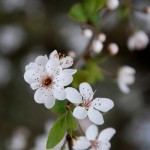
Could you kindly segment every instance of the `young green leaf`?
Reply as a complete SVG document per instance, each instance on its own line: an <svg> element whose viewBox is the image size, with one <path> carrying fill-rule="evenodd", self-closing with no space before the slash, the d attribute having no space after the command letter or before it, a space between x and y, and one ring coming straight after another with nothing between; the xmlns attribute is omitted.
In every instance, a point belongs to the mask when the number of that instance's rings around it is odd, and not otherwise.
<svg viewBox="0 0 150 150"><path fill-rule="evenodd" d="M77 3L74 5L73 6L70 10L69 12L69 16L74 20L79 22L82 23L86 22L87 20L86 14L85 14L83 6L79 3Z"/></svg>
<svg viewBox="0 0 150 150"><path fill-rule="evenodd" d="M67 126L68 129L72 131L77 130L78 126L77 120L76 120L72 114L72 113L73 112L69 111L66 116Z"/></svg>
<svg viewBox="0 0 150 150"><path fill-rule="evenodd" d="M62 114L66 113L67 109L66 111L66 105L67 101L66 100L62 101L58 101L58 99L55 103L54 107L50 110L55 113Z"/></svg>
<svg viewBox="0 0 150 150"><path fill-rule="evenodd" d="M66 116L64 115L62 116L56 120L56 121L50 131L49 134L46 147L48 149L55 147L63 138L65 135L67 126L66 121Z"/></svg>

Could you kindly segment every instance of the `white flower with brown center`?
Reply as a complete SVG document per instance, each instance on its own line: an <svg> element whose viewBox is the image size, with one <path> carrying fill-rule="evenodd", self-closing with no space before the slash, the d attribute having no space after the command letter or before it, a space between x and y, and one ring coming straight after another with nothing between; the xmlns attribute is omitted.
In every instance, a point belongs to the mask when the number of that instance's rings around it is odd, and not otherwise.
<svg viewBox="0 0 150 150"><path fill-rule="evenodd" d="M71 102L78 105L73 111L73 115L78 119L83 119L87 117L88 116L90 120L94 123L98 125L100 125L104 123L103 117L101 112L106 112L113 108L114 104L113 101L107 98L95 98L93 101L93 97L94 93L91 87L88 83L85 82L80 84L79 89L80 93L75 89L71 87L66 88L66 98Z"/></svg>
<svg viewBox="0 0 150 150"><path fill-rule="evenodd" d="M58 60L58 57L52 57L52 54L56 51L53 51L50 56L50 57L49 61L47 56L38 56L35 60L35 62L33 62L26 66L25 69L26 70L24 76L25 81L30 84L31 88L36 91L34 95L34 98L36 102L40 104L44 103L45 107L49 108L48 109L53 107L55 103L55 99L62 100L64 100L66 97L64 86L66 86L70 84L73 80L73 79L72 75L77 71L74 69L63 69L70 67L73 62L70 62L70 57L63 57L63 58Z"/></svg>
<svg viewBox="0 0 150 150"><path fill-rule="evenodd" d="M112 137L113 137L116 132L115 129L111 128L107 128L101 131L98 137L98 129L96 125L92 125L88 127L86 131L86 136L81 136L76 139L78 140L74 140L73 143L73 148L76 150L84 150L89 148L89 150L109 150L111 148L111 144L110 141Z"/></svg>

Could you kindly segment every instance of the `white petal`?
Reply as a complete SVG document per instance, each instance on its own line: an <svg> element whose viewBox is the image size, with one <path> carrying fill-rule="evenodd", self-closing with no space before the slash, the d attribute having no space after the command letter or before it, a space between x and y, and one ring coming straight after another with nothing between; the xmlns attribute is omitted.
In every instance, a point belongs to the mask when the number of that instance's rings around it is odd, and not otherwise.
<svg viewBox="0 0 150 150"><path fill-rule="evenodd" d="M75 103L78 104L82 103L82 97L78 91L74 88L70 87L69 87L65 89L66 93L66 97L71 103Z"/></svg>
<svg viewBox="0 0 150 150"><path fill-rule="evenodd" d="M44 56L39 56L35 59L35 63L36 63L40 66L45 66L48 61L48 57L46 55Z"/></svg>
<svg viewBox="0 0 150 150"><path fill-rule="evenodd" d="M66 86L70 84L73 80L73 79L72 75L68 74L61 74L54 79L55 82L60 84L62 86Z"/></svg>
<svg viewBox="0 0 150 150"><path fill-rule="evenodd" d="M108 111L114 107L114 105L113 101L107 98L97 98L92 101L92 105L94 108L103 112L107 112Z"/></svg>
<svg viewBox="0 0 150 150"><path fill-rule="evenodd" d="M59 63L59 55L57 51L58 50L54 50L50 55L50 60L55 60L58 65Z"/></svg>
<svg viewBox="0 0 150 150"><path fill-rule="evenodd" d="M40 72L37 71L33 69L29 69L31 70L27 70L24 75L24 78L26 82L30 84L36 82L40 82L42 78L41 77Z"/></svg>
<svg viewBox="0 0 150 150"><path fill-rule="evenodd" d="M113 128L107 128L103 130L102 130L100 134L99 135L98 140L101 141L111 141L109 140L113 137L116 132L117 131Z"/></svg>
<svg viewBox="0 0 150 150"><path fill-rule="evenodd" d="M118 83L119 88L123 93L128 94L130 91L130 89L127 84L121 81L119 82Z"/></svg>
<svg viewBox="0 0 150 150"><path fill-rule="evenodd" d="M77 140L73 140L73 149L78 150L83 150L89 148L91 144L89 140L85 137L84 136L80 136L80 138L79 136Z"/></svg>
<svg viewBox="0 0 150 150"><path fill-rule="evenodd" d="M87 117L87 111L84 107L78 106L73 110L73 116L78 119L83 119Z"/></svg>
<svg viewBox="0 0 150 150"><path fill-rule="evenodd" d="M76 73L77 71L77 69L64 69L62 72L66 74L71 74L72 75Z"/></svg>
<svg viewBox="0 0 150 150"><path fill-rule="evenodd" d="M58 65L55 61L51 60L49 60L46 65L46 69L49 74L50 75L54 76L59 75L60 71L60 69Z"/></svg>
<svg viewBox="0 0 150 150"><path fill-rule="evenodd" d="M45 102L44 103L45 107L49 109L53 107L55 103L55 99L53 95L54 94L49 94L49 98L45 99Z"/></svg>
<svg viewBox="0 0 150 150"><path fill-rule="evenodd" d="M37 69L38 68L38 64L34 63L30 63L30 64L25 66L25 69L26 71L30 69Z"/></svg>
<svg viewBox="0 0 150 150"><path fill-rule="evenodd" d="M100 142L100 145L99 145L101 149L102 150L110 150L111 146L111 143L107 141Z"/></svg>
<svg viewBox="0 0 150 150"><path fill-rule="evenodd" d="M63 68L68 68L73 65L73 58L69 56L67 56L65 57L60 59L60 66Z"/></svg>
<svg viewBox="0 0 150 150"><path fill-rule="evenodd" d="M30 86L33 90L35 90L41 87L42 85L38 82L34 82L36 83L31 83Z"/></svg>
<svg viewBox="0 0 150 150"><path fill-rule="evenodd" d="M51 101L52 105L53 103L53 97L51 96L52 94L51 89L47 89L42 87L42 88L37 89L34 95L34 99L37 103L41 104L42 103L46 103L44 102L48 100Z"/></svg>
<svg viewBox="0 0 150 150"><path fill-rule="evenodd" d="M59 100L63 100L66 99L66 93L64 88L62 87L57 87L59 88L54 88L53 91L54 97Z"/></svg>
<svg viewBox="0 0 150 150"><path fill-rule="evenodd" d="M91 100L93 97L93 91L91 87L88 83L84 82L85 83L81 83L79 87L80 92L82 96L85 100Z"/></svg>
<svg viewBox="0 0 150 150"><path fill-rule="evenodd" d="M88 116L90 120L94 123L98 125L102 125L104 122L102 114L98 111L93 108L90 108L88 111Z"/></svg>
<svg viewBox="0 0 150 150"><path fill-rule="evenodd" d="M95 140L98 135L98 127L95 125L91 125L87 128L86 132L86 136L89 141L94 140Z"/></svg>

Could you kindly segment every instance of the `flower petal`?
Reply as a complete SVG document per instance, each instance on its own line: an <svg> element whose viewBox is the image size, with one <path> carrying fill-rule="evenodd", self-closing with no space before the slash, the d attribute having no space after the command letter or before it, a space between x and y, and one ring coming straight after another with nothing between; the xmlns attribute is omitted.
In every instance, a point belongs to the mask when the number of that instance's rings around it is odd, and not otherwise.
<svg viewBox="0 0 150 150"><path fill-rule="evenodd" d="M73 116L78 119L83 119L87 117L87 111L84 107L78 106L73 110Z"/></svg>
<svg viewBox="0 0 150 150"><path fill-rule="evenodd" d="M40 66L44 66L45 68L45 66L48 61L48 57L46 55L44 56L39 56L35 59L35 63L36 63Z"/></svg>
<svg viewBox="0 0 150 150"><path fill-rule="evenodd" d="M63 68L68 68L73 65L73 58L69 56L67 56L60 59L60 66Z"/></svg>
<svg viewBox="0 0 150 150"><path fill-rule="evenodd" d="M97 126L93 124L94 125L90 125L87 129L86 132L86 136L89 141L94 140L95 140L98 135L98 127Z"/></svg>
<svg viewBox="0 0 150 150"><path fill-rule="evenodd" d="M113 101L107 98L97 98L92 101L92 106L96 109L103 112L107 112L108 111L114 107L114 105Z"/></svg>
<svg viewBox="0 0 150 150"><path fill-rule="evenodd" d="M90 120L94 123L98 125L102 125L104 122L102 114L98 111L91 107L88 111L88 116Z"/></svg>
<svg viewBox="0 0 150 150"><path fill-rule="evenodd" d="M56 77L54 80L54 82L58 83L62 86L66 86L70 84L73 80L73 77L69 74L59 74L61 75L57 76Z"/></svg>
<svg viewBox="0 0 150 150"><path fill-rule="evenodd" d="M50 60L54 60L58 65L59 63L59 55L56 49L55 51L54 49L53 53L52 51L49 57L50 57Z"/></svg>
<svg viewBox="0 0 150 150"><path fill-rule="evenodd" d="M91 145L90 141L85 137L84 136L80 136L80 138L79 136L77 140L73 140L73 149L78 150L83 150L89 148Z"/></svg>
<svg viewBox="0 0 150 150"><path fill-rule="evenodd" d="M41 82L41 78L42 80L40 72L37 71L33 69L29 69L31 70L27 70L24 75L24 78L26 82L30 84L36 82Z"/></svg>
<svg viewBox="0 0 150 150"><path fill-rule="evenodd" d="M47 100L51 100L52 96L51 98L51 89L47 89L43 87L42 87L38 89L37 89L34 95L34 100L38 103L40 104L45 102ZM52 101L53 103L53 98Z"/></svg>
<svg viewBox="0 0 150 150"><path fill-rule="evenodd" d="M53 107L55 103L55 99L52 93L48 95L50 96L46 99L45 100L44 104L47 109L49 109Z"/></svg>
<svg viewBox="0 0 150 150"><path fill-rule="evenodd" d="M66 97L71 103L75 103L78 104L82 103L82 97L78 91L74 88L70 87L69 87L65 89L66 93Z"/></svg>
<svg viewBox="0 0 150 150"><path fill-rule="evenodd" d="M84 82L85 83L81 83L79 87L79 90L82 96L85 100L91 100L93 97L93 91L91 87L88 83Z"/></svg>
<svg viewBox="0 0 150 150"><path fill-rule="evenodd" d="M109 140L113 137L116 132L117 131L113 128L107 128L103 130L102 130L100 134L99 135L98 140L101 141L111 141Z"/></svg>
<svg viewBox="0 0 150 150"><path fill-rule="evenodd" d="M76 73L77 71L77 69L64 69L62 72L66 74L71 74L72 75Z"/></svg>
<svg viewBox="0 0 150 150"><path fill-rule="evenodd" d="M56 87L58 88L54 88L53 91L54 97L59 100L63 100L66 99L66 95L65 90L63 87Z"/></svg>
<svg viewBox="0 0 150 150"><path fill-rule="evenodd" d="M58 65L55 61L51 60L49 60L46 65L46 69L49 74L50 75L54 76L59 75L60 71L60 69Z"/></svg>
<svg viewBox="0 0 150 150"><path fill-rule="evenodd" d="M38 68L38 64L31 62L33 63L29 63L31 64L25 66L25 69L26 71L30 69L37 69Z"/></svg>
<svg viewBox="0 0 150 150"><path fill-rule="evenodd" d="M42 85L38 82L34 82L36 83L31 83L30 86L33 90L35 90L41 87Z"/></svg>

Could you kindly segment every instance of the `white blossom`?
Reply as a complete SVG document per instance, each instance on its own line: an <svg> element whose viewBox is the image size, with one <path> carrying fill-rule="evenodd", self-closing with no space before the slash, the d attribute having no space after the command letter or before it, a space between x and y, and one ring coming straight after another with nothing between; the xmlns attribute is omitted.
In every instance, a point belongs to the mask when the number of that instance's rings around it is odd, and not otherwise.
<svg viewBox="0 0 150 150"><path fill-rule="evenodd" d="M137 50L141 50L145 48L146 48L147 44L149 43L149 39L146 33L142 31L139 31L129 37L127 43L127 45L130 51Z"/></svg>
<svg viewBox="0 0 150 150"><path fill-rule="evenodd" d="M135 71L136 73L135 69L129 66L124 66L120 68L118 72L117 81L118 85L120 89L123 93L129 93L130 91L129 87L127 86L133 84L135 80Z"/></svg>
<svg viewBox="0 0 150 150"><path fill-rule="evenodd" d="M107 8L111 10L115 10L119 5L119 0L106 0L106 4Z"/></svg>
<svg viewBox="0 0 150 150"><path fill-rule="evenodd" d="M93 31L91 29L85 28L87 29L83 29L83 31L82 31L84 36L87 38L91 38L93 35Z"/></svg>
<svg viewBox="0 0 150 150"><path fill-rule="evenodd" d="M108 50L110 53L110 55L116 55L118 53L119 49L118 45L115 43L110 43L108 46Z"/></svg>
<svg viewBox="0 0 150 150"><path fill-rule="evenodd" d="M101 131L99 135L98 134L98 129L96 125L92 125L88 127L86 131L86 136L81 136L76 139L78 140L74 140L73 147L76 150L82 150L90 148L88 149L91 150L109 150L111 148L111 144L110 141L112 137L113 137L116 132L115 129L111 128L107 128Z"/></svg>
<svg viewBox="0 0 150 150"><path fill-rule="evenodd" d="M73 115L78 119L83 119L87 117L94 123L98 125L100 125L104 123L103 117L101 113L102 112L106 112L113 108L114 104L113 101L107 98L95 98L93 101L93 97L94 93L91 87L88 83L85 82L80 84L79 89L80 93L75 89L71 87L66 88L66 97L69 101L78 105L73 111Z"/></svg>
<svg viewBox="0 0 150 150"><path fill-rule="evenodd" d="M98 53L100 53L103 49L103 44L99 39L95 39L92 44L92 48L93 52Z"/></svg>
<svg viewBox="0 0 150 150"><path fill-rule="evenodd" d="M56 50L50 54L50 58L49 60L47 56L38 56L35 60L35 61L26 66L25 69L26 70L24 76L25 81L30 84L31 88L36 91L34 95L34 98L36 102L40 104L44 103L45 107L48 108L48 109L53 107L55 103L55 99L62 100L64 100L66 97L64 86L66 86L70 84L73 80L72 74L73 75L76 71L75 69L63 69L70 67L73 63L73 59L69 56L64 57L64 55L61 59L60 54L59 56Z"/></svg>

